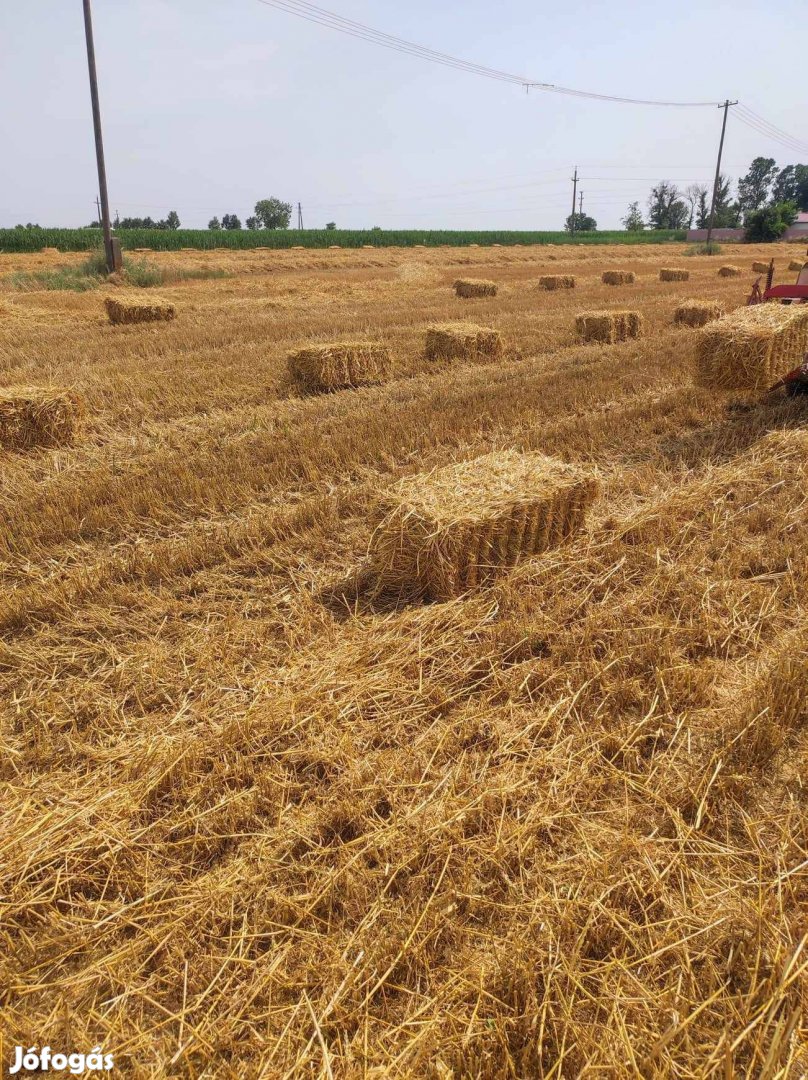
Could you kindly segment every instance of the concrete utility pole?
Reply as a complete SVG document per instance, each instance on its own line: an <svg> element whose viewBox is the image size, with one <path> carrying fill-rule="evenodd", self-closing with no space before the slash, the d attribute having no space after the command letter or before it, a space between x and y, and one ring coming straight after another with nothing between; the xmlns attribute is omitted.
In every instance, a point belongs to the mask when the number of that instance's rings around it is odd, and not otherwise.
<svg viewBox="0 0 808 1080"><path fill-rule="evenodd" d="M573 183L572 213L571 218L571 235L574 235L575 231L575 216L576 212L577 190L578 175L576 166L574 171L574 175L572 179Z"/></svg>
<svg viewBox="0 0 808 1080"><path fill-rule="evenodd" d="M298 204L298 230L303 230L303 225L302 206L300 202Z"/></svg>
<svg viewBox="0 0 808 1080"><path fill-rule="evenodd" d="M714 224L715 209L718 187L720 180L720 173L722 156L727 120L728 108L739 103L736 101L732 102L727 99L719 108L723 109L724 113L714 182L706 243L709 252Z"/></svg>
<svg viewBox="0 0 808 1080"><path fill-rule="evenodd" d="M583 212L583 196L584 194L582 190L579 193L579 214L582 218Z"/></svg>
<svg viewBox="0 0 808 1080"><path fill-rule="evenodd" d="M121 268L120 242L112 239L111 230L100 112L90 0L83 0L83 6L88 63L99 185L101 213L101 223L103 231L105 252L108 271L111 273Z"/></svg>

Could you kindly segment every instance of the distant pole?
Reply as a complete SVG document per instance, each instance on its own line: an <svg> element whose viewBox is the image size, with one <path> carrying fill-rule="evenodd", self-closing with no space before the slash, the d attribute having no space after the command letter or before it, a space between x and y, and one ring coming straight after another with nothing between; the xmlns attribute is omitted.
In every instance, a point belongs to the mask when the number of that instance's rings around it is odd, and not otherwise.
<svg viewBox="0 0 808 1080"><path fill-rule="evenodd" d="M100 201L97 196L95 200L97 211L97 220L100 227L101 221L101 214Z"/></svg>
<svg viewBox="0 0 808 1080"><path fill-rule="evenodd" d="M737 101L732 102L727 99L719 108L723 109L724 113L715 174L708 228L706 243L709 252L714 224L715 208L720 177L721 162L729 107L738 103Z"/></svg>
<svg viewBox="0 0 808 1080"><path fill-rule="evenodd" d="M584 194L582 190L579 193L579 213L582 217L583 213L582 206L583 208L583 196Z"/></svg>
<svg viewBox="0 0 808 1080"><path fill-rule="evenodd" d="M577 180L578 182L577 165L574 170L573 183L572 212L571 217L571 235L575 235L575 219L577 195Z"/></svg>
<svg viewBox="0 0 808 1080"><path fill-rule="evenodd" d="M302 206L300 202L298 204L298 230L303 230Z"/></svg>
<svg viewBox="0 0 808 1080"><path fill-rule="evenodd" d="M99 186L101 214L101 223L103 231L105 252L108 271L112 273L115 269L115 262L111 232L106 174L103 144L92 23L90 0L83 0L84 19L94 130Z"/></svg>

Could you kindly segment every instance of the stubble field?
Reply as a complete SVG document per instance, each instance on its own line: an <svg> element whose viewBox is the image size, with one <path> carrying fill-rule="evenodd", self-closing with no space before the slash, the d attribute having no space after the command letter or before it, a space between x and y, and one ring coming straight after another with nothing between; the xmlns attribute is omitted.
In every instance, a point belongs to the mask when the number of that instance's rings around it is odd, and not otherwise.
<svg viewBox="0 0 808 1080"><path fill-rule="evenodd" d="M0 1027L7 1043L110 1051L128 1076L551 1078L586 1076L790 1078L808 1070L808 704L808 404L803 400L745 403L691 385L696 330L673 326L673 309L688 297L744 304L753 260L775 256L781 281L795 247L726 248L720 258L690 257L671 246L170 253L152 256L159 266L221 267L231 276L159 288L178 310L171 324L108 326L100 293L4 291L2 276L83 256L0 255L0 376L3 386L65 385L85 399L88 420L73 448L2 454L0 591ZM373 602L350 586L378 519L378 498L404 476L506 449L537 450L598 471L602 491L581 535L483 589L441 605ZM361 338L386 341L394 359L389 382L358 390L304 398L289 380L285 355L299 344ZM506 342L502 363L461 365L423 359L426 324L461 318L500 329ZM576 343L575 314L604 307L639 309L646 320L642 338L610 347ZM450 287L459 275L498 281L498 297L460 301ZM575 274L577 288L545 293L536 283L543 273ZM604 269L635 270L636 284L612 288L599 282ZM661 266L689 268L689 282L659 282ZM742 278L718 278L723 262L743 267Z"/></svg>

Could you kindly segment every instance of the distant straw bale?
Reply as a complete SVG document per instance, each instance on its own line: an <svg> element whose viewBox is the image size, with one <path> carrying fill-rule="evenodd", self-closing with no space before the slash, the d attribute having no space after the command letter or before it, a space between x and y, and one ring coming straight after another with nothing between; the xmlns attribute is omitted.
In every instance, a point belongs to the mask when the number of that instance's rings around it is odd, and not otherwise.
<svg viewBox="0 0 808 1080"><path fill-rule="evenodd" d="M808 305L780 305L767 303L741 308L734 311L701 330L698 344L695 378L697 384L708 388L747 391L763 391L780 376L800 363L808 346Z"/></svg>
<svg viewBox="0 0 808 1080"><path fill-rule="evenodd" d="M460 278L454 282L454 288L457 296L463 298L473 298L497 296L498 287L496 283L492 281L481 279Z"/></svg>
<svg viewBox="0 0 808 1080"><path fill-rule="evenodd" d="M50 247L41 247L41 254L56 255L60 254L60 250L56 247L48 246Z"/></svg>
<svg viewBox="0 0 808 1080"><path fill-rule="evenodd" d="M758 273L762 274L768 272L770 264L767 262L760 261L756 261L752 263L752 271Z"/></svg>
<svg viewBox="0 0 808 1080"><path fill-rule="evenodd" d="M580 313L576 318L576 330L582 341L600 342L611 344L642 336L643 318L641 313L633 311L592 311Z"/></svg>
<svg viewBox="0 0 808 1080"><path fill-rule="evenodd" d="M725 313L724 305L717 301L710 301L694 299L684 302L676 308L674 316L674 323L678 325L684 324L693 327L700 327L711 321L722 317Z"/></svg>
<svg viewBox="0 0 808 1080"><path fill-rule="evenodd" d="M635 273L632 271L625 271L613 270L611 271L604 271L602 275L602 283L610 285L616 285L631 284L635 282Z"/></svg>
<svg viewBox="0 0 808 1080"><path fill-rule="evenodd" d="M805 261L792 260L788 267L789 271L794 271L799 272L803 270L806 265L808 265Z"/></svg>
<svg viewBox="0 0 808 1080"><path fill-rule="evenodd" d="M570 288L574 288L576 284L575 276L569 275L544 275L539 278L539 286L546 290L552 290Z"/></svg>
<svg viewBox="0 0 808 1080"><path fill-rule="evenodd" d="M83 416L83 406L80 399L72 393L49 388L12 388L0 390L0 447L4 449L25 450L37 447L57 447L71 444Z"/></svg>
<svg viewBox="0 0 808 1080"><path fill-rule="evenodd" d="M142 254L144 253L148 253L152 250L150 248L142 247L138 247L130 250L134 253Z"/></svg>
<svg viewBox="0 0 808 1080"><path fill-rule="evenodd" d="M114 324L128 324L159 321L169 321L175 319L176 311L174 305L159 297L153 296L144 297L136 294L125 294L118 297L106 297L105 302L105 307L110 322Z"/></svg>
<svg viewBox="0 0 808 1080"><path fill-rule="evenodd" d="M288 355L289 372L305 392L316 393L352 388L380 381L387 374L390 358L388 348L381 344L364 341L311 345L295 350Z"/></svg>
<svg viewBox="0 0 808 1080"><path fill-rule="evenodd" d="M727 278L730 277L741 277L743 272L741 268L733 265L724 265L718 271L718 276Z"/></svg>
<svg viewBox="0 0 808 1080"><path fill-rule="evenodd" d="M495 361L503 357L503 342L499 331L465 322L433 324L427 328L425 354L427 360Z"/></svg>
<svg viewBox="0 0 808 1080"><path fill-rule="evenodd" d="M385 518L372 536L368 561L378 592L397 591L401 596L445 601L488 582L524 560L557 546L582 525L586 511L596 497L598 484L592 473L537 453L522 454L509 449L403 480L383 503Z"/></svg>
<svg viewBox="0 0 808 1080"><path fill-rule="evenodd" d="M688 281L690 274L689 270L677 268L662 268L659 273L660 280L668 282L675 281Z"/></svg>

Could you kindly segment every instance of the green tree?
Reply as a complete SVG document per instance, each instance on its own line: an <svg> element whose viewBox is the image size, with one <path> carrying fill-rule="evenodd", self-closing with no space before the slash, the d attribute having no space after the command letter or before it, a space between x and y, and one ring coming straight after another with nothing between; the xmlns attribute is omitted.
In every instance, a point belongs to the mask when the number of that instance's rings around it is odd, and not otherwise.
<svg viewBox="0 0 808 1080"><path fill-rule="evenodd" d="M260 224L258 218L254 216L248 216L245 223L247 229L253 231L259 229Z"/></svg>
<svg viewBox="0 0 808 1080"><path fill-rule="evenodd" d="M292 206L275 197L259 200L255 206L255 215L262 227L266 229L289 228L292 212Z"/></svg>
<svg viewBox="0 0 808 1080"><path fill-rule="evenodd" d="M166 225L168 229L175 230L180 228L180 220L176 210L171 210L166 217Z"/></svg>
<svg viewBox="0 0 808 1080"><path fill-rule="evenodd" d="M241 222L237 215L233 214L224 214L221 223L222 228L226 230L237 230L241 229Z"/></svg>
<svg viewBox="0 0 808 1080"><path fill-rule="evenodd" d="M575 214L570 214L565 221L565 231L570 232L581 232L596 231L597 224L595 219L583 213L576 212Z"/></svg>
<svg viewBox="0 0 808 1080"><path fill-rule="evenodd" d="M648 202L648 224L653 230L670 229L681 229L686 227L689 212L687 204L676 185L664 180L658 184L652 189Z"/></svg>
<svg viewBox="0 0 808 1080"><path fill-rule="evenodd" d="M757 157L753 161L745 177L740 180L738 186L738 201L744 217L765 205L769 197L769 192L777 174L777 168L775 160L771 158Z"/></svg>
<svg viewBox="0 0 808 1080"><path fill-rule="evenodd" d="M325 226L326 230L331 231L335 231L337 227L335 222L332 221L325 224L327 225Z"/></svg>
<svg viewBox="0 0 808 1080"><path fill-rule="evenodd" d="M221 229L221 223L217 217L213 217L208 224L208 229L213 231L217 231Z"/></svg>
<svg viewBox="0 0 808 1080"><path fill-rule="evenodd" d="M778 174L773 184L771 192L771 203L794 202L800 210L808 210L808 166L801 164L785 166Z"/></svg>
<svg viewBox="0 0 808 1080"><path fill-rule="evenodd" d="M783 202L762 207L747 214L745 221L745 241L752 243L771 242L779 239L797 216L797 206L792 202Z"/></svg>

